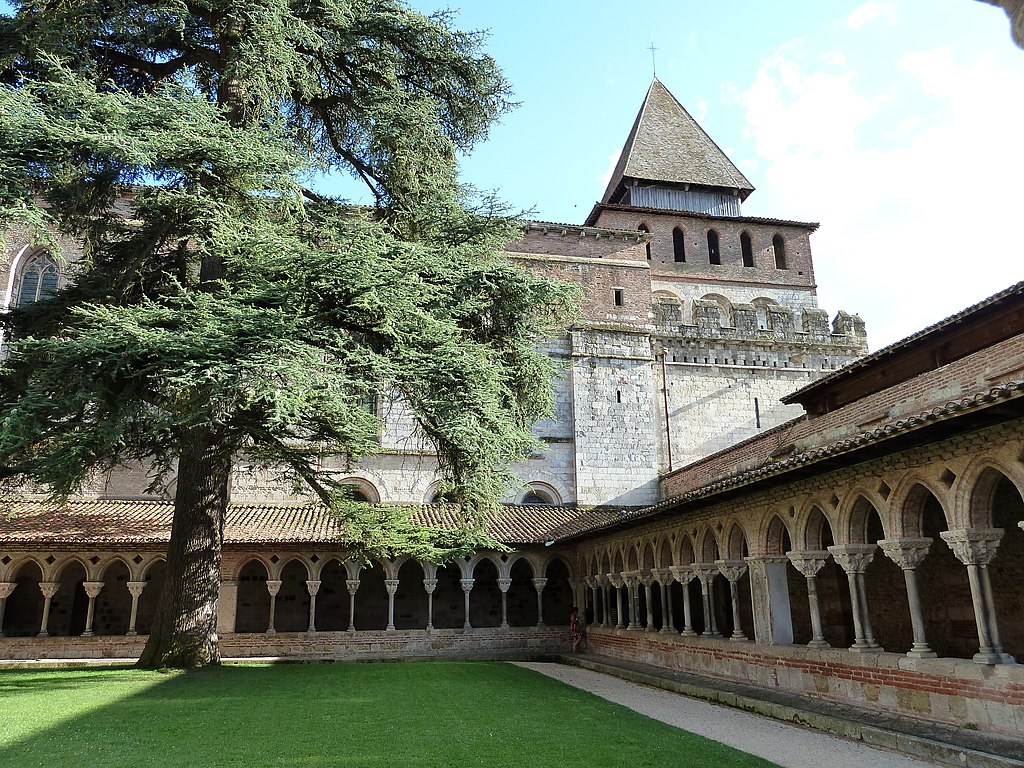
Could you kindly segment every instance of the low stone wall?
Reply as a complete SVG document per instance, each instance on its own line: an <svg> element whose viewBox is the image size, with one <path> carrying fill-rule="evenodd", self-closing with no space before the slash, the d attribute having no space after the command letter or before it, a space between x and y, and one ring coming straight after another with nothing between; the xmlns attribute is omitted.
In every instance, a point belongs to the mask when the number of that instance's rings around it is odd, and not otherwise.
<svg viewBox="0 0 1024 768"><path fill-rule="evenodd" d="M509 658L566 652L569 647L569 633L565 627L531 628L489 629L490 628L423 630L293 633L230 633L221 635L220 645L223 658L252 657L292 657L298 659L364 660L442 658ZM0 638L0 660L128 658L138 658L146 642L146 637L95 636L91 637Z"/></svg>
<svg viewBox="0 0 1024 768"><path fill-rule="evenodd" d="M895 653L854 653L844 649L815 650L800 646L774 646L631 631L589 627L588 632L588 652L614 658L786 690L818 698L844 702L1024 738L1024 665L1013 664L988 666L961 659L914 659Z"/></svg>

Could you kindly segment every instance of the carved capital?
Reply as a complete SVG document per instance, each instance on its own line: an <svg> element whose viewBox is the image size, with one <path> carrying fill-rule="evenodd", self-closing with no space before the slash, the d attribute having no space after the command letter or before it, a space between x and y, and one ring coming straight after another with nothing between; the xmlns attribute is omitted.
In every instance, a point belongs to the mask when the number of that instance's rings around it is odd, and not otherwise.
<svg viewBox="0 0 1024 768"><path fill-rule="evenodd" d="M499 590L503 593L508 591L512 583L512 578L499 578L497 582Z"/></svg>
<svg viewBox="0 0 1024 768"><path fill-rule="evenodd" d="M672 576L668 568L652 568L650 572L652 579L660 584L665 584L670 583Z"/></svg>
<svg viewBox="0 0 1024 768"><path fill-rule="evenodd" d="M16 586L17 586L15 582L0 582L0 600L5 599L10 596Z"/></svg>
<svg viewBox="0 0 1024 768"><path fill-rule="evenodd" d="M536 577L532 579L532 581L535 588L538 592L542 592L548 582L548 578Z"/></svg>
<svg viewBox="0 0 1024 768"><path fill-rule="evenodd" d="M624 571L621 575L626 586L631 589L635 587L639 583L640 571Z"/></svg>
<svg viewBox="0 0 1024 768"><path fill-rule="evenodd" d="M585 577L585 581L587 585L590 589L594 589L598 588L599 584L598 577L590 576Z"/></svg>
<svg viewBox="0 0 1024 768"><path fill-rule="evenodd" d="M700 563L693 563L691 566L692 571L701 582L706 584L710 582L718 572L718 568L714 564Z"/></svg>
<svg viewBox="0 0 1024 768"><path fill-rule="evenodd" d="M92 581L84 581L82 584L87 596L91 599L96 598L102 590L105 584L104 582Z"/></svg>
<svg viewBox="0 0 1024 768"><path fill-rule="evenodd" d="M620 589L624 585L624 581L621 574L608 573L606 577L609 583L616 589Z"/></svg>
<svg viewBox="0 0 1024 768"><path fill-rule="evenodd" d="M940 536L947 542L959 560L966 565L974 565L987 566L995 555L1004 531L1004 529L960 529L940 532Z"/></svg>
<svg viewBox="0 0 1024 768"><path fill-rule="evenodd" d="M306 583L308 593L312 596L316 596L318 592L321 585L321 580L307 580Z"/></svg>
<svg viewBox="0 0 1024 768"><path fill-rule="evenodd" d="M127 586L128 590L132 597L136 598L140 597L148 582L144 581L128 581Z"/></svg>
<svg viewBox="0 0 1024 768"><path fill-rule="evenodd" d="M922 538L907 538L883 540L877 542L884 554L904 570L912 570L917 568L928 553L933 539L926 537Z"/></svg>
<svg viewBox="0 0 1024 768"><path fill-rule="evenodd" d="M276 596L279 592L282 584L282 580L268 580L266 583L268 592L272 596Z"/></svg>
<svg viewBox="0 0 1024 768"><path fill-rule="evenodd" d="M360 579L346 579L346 587L348 592L350 596L354 596L358 590L360 585Z"/></svg>
<svg viewBox="0 0 1024 768"><path fill-rule="evenodd" d="M694 575L690 566L670 566L669 570L673 578L678 582L685 587L689 582L693 579Z"/></svg>
<svg viewBox="0 0 1024 768"><path fill-rule="evenodd" d="M730 583L738 582L747 571L747 564L742 560L719 560L714 562L718 568L718 572L722 574Z"/></svg>
<svg viewBox="0 0 1024 768"><path fill-rule="evenodd" d="M39 588L44 598L49 599L55 596L62 585L58 582L39 582Z"/></svg>
<svg viewBox="0 0 1024 768"><path fill-rule="evenodd" d="M805 551L790 551L786 553L789 560L798 571L806 578L813 578L824 566L830 554L827 550L807 550Z"/></svg>
<svg viewBox="0 0 1024 768"><path fill-rule="evenodd" d="M828 551L832 554L835 560L847 574L863 574L873 558L877 548L877 544L847 544L845 545L836 545L828 547Z"/></svg>
<svg viewBox="0 0 1024 768"><path fill-rule="evenodd" d="M471 578L464 578L460 580L460 584L463 591L467 593L471 591L475 583L475 579Z"/></svg>
<svg viewBox="0 0 1024 768"><path fill-rule="evenodd" d="M436 588L438 581L436 578L426 578L423 580L423 584L426 594L432 594Z"/></svg>
<svg viewBox="0 0 1024 768"><path fill-rule="evenodd" d="M385 589L389 595L393 595L396 593L399 586L399 579L385 579L384 581Z"/></svg>

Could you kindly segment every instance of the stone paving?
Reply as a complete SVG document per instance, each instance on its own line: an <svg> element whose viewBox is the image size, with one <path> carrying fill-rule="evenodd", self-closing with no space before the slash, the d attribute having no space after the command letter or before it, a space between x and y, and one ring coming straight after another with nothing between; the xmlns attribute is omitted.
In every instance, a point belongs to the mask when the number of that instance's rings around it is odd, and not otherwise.
<svg viewBox="0 0 1024 768"><path fill-rule="evenodd" d="M693 699L683 695L630 682L603 673L557 663L535 662L516 662L517 666L530 669L624 706L652 718L774 762L785 768L815 768L862 765L872 768L931 768L940 764L912 758L821 732L781 723L772 719Z"/></svg>

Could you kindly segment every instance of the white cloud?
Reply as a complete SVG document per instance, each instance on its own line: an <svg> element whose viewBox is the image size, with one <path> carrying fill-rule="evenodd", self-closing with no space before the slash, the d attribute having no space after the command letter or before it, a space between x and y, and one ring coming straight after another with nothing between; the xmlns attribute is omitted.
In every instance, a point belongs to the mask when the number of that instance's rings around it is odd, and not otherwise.
<svg viewBox="0 0 1024 768"><path fill-rule="evenodd" d="M820 304L833 313L840 308L860 313L865 320L873 349L888 344L1021 279L1022 250L1012 224L1020 219L1020 197L1014 190L1015 180L1024 176L1024 153L1020 149L1019 126L1024 123L1024 102L1008 95L1024 93L1024 70L1000 67L990 55L962 65L947 48L904 54L891 80L870 93L852 71L838 71L789 47L762 64L752 85L741 93L751 137L766 166L757 184L759 190L744 207L769 206L755 214L821 221L823 225L812 240Z"/></svg>
<svg viewBox="0 0 1024 768"><path fill-rule="evenodd" d="M608 155L608 164L605 170L597 180L601 183L601 193L603 193L609 182L614 171L617 162L621 153L621 150L617 150Z"/></svg>
<svg viewBox="0 0 1024 768"><path fill-rule="evenodd" d="M896 24L897 16L895 9L891 5L875 0L870 0L856 8L850 13L845 22L847 28L855 30L860 29L876 21L881 21L889 25Z"/></svg>

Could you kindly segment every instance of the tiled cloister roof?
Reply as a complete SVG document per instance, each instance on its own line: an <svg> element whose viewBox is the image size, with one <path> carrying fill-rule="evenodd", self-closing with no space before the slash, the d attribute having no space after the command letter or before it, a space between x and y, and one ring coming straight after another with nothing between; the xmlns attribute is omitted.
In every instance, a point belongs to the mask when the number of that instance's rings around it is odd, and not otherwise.
<svg viewBox="0 0 1024 768"><path fill-rule="evenodd" d="M44 500L0 500L0 545L23 544L65 546L165 545L169 539L173 508L171 502L146 500L72 499L63 504L54 504ZM343 526L319 504L230 504L225 522L224 541L226 545L263 545L293 543L315 544L336 543L343 541ZM557 540L619 517L619 509L529 505L502 506L486 518L485 525L488 533L498 541L508 544L534 544ZM455 505L433 505L408 505L414 520L421 524L447 529L458 528L462 519Z"/></svg>

